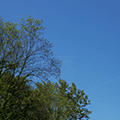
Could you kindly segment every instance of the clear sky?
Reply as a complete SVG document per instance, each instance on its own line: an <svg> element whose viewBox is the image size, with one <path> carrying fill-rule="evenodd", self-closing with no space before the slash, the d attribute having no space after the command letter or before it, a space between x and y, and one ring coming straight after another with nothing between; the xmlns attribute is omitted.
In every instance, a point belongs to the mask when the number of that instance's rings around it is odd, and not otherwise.
<svg viewBox="0 0 120 120"><path fill-rule="evenodd" d="M11 21L17 23L22 16L25 20L26 15L30 15L36 19L40 19L43 18L43 26L47 28L44 31L44 37L48 40L53 43L53 47L54 57L58 58L63 60L61 72L61 79L66 80L69 85L74 82L79 90L84 90L85 94L89 97L91 101L91 105L87 108L93 112L90 116L90 120L120 120L120 59L120 1L112 0L0 0L0 15L4 20L4 22ZM52 79L52 82L57 82L56 80Z"/></svg>

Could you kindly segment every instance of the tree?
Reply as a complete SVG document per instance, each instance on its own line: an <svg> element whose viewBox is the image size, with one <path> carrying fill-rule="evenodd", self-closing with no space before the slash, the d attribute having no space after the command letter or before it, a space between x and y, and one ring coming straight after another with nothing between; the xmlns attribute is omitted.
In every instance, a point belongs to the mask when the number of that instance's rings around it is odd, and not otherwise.
<svg viewBox="0 0 120 120"><path fill-rule="evenodd" d="M61 61L53 57L53 53L51 49L52 48L52 44L41 36L42 34L41 30L42 32L45 28L42 25L42 19L40 20L35 20L30 15L25 21L22 17L21 19L18 25L19 25L20 29L17 28L17 24L15 24L11 22L7 22L3 23L2 19L0 19L0 80L2 91L1 90L0 100L1 104L0 109L1 112L0 116L7 120L8 119L15 118L17 114L15 116L14 112L21 109L21 102L22 98L19 98L22 94L24 99L25 98L22 91L24 91L28 89L26 88L21 90L21 85L24 86L26 78L30 80L27 81L30 82L36 83L33 81L28 78L34 76L38 78L42 81L42 80L46 80L52 76L55 76L57 79L60 74L61 70L60 69L61 65ZM14 105L13 101L18 103ZM26 111L27 107L23 110ZM12 107L14 106L14 110Z"/></svg>
<svg viewBox="0 0 120 120"><path fill-rule="evenodd" d="M88 115L92 112L85 108L85 106L90 104L90 100L88 100L88 96L86 95L85 94L83 90L77 90L75 85L73 82L71 87L68 87L68 85L65 80L61 80L60 77L58 83L51 83L48 79L47 82L43 81L43 83L36 83L37 88L36 89L32 89L31 87L26 84L29 80L25 80L21 87L17 87L21 84L16 85L18 86L14 86L18 81L17 77L15 78L11 81L11 79L6 79L9 81L3 80L6 76L10 78L10 75L12 78L12 75L8 74L6 74L1 81L0 85L1 89L0 93L1 98L0 102L1 104L0 108L2 114L1 115L1 119L5 119L6 118L7 120L12 119L20 120L24 119L28 120L30 119L37 120L35 119L42 120L50 120L55 119L59 120L63 119L67 120L68 119L76 119L74 120L85 118L89 119ZM11 94L15 92L12 91L16 91L17 95ZM19 83L20 83L24 77L21 77ZM4 92L1 90L9 90L9 91ZM11 82L13 86L9 87ZM9 100L9 101L6 100L10 99ZM10 87L9 89L7 88ZM13 113L11 112L14 111Z"/></svg>
<svg viewBox="0 0 120 120"><path fill-rule="evenodd" d="M5 119L7 120L12 119L16 119L22 112L22 116L24 114L22 109L22 111L20 110L21 108L21 104L25 97L29 97L30 93L29 90L31 89L30 85L26 84L29 81L26 79L25 78L24 82L21 82L24 77L21 77L18 82L18 79L13 77L15 76L13 74L12 76L10 72L6 72L5 75L0 78L0 89L1 87L0 92L0 110L1 116L0 114L0 119Z"/></svg>
<svg viewBox="0 0 120 120"><path fill-rule="evenodd" d="M23 119L30 120L28 119L36 120L37 119L39 114L39 120L44 120L44 119L48 120L49 118L47 109L44 108L46 108L45 104L40 102L39 105L39 110L37 110L37 107L33 104L35 103L36 105L37 98L35 96L36 93L35 93L29 83L29 85L26 83L30 81L26 79L24 82L20 82L25 78L23 77L22 76L18 82L17 76L15 79L14 76L10 74L12 73L7 72L4 77L3 75L1 80L0 78L0 98L1 96L0 103L0 110L1 116L0 114L0 119L4 119L9 120L14 119L19 120ZM34 113L37 112L37 117L36 117L36 113ZM32 111L36 111L34 112Z"/></svg>
<svg viewBox="0 0 120 120"><path fill-rule="evenodd" d="M67 83L59 78L59 85L56 83L51 83L49 80L50 76L54 76L58 78L60 74L61 61L53 57L53 53L51 49L52 44L43 37L39 38L43 33L39 31L45 29L42 25L42 20L35 20L29 16L26 20L22 19L20 21L20 29L17 29L17 24L9 22L3 23L1 18L0 21L0 115L0 119L11 120L11 119L22 120L26 119L27 120L31 119L35 120L37 119L41 120L62 119L75 119L79 118L80 120L85 117L88 118L88 115L92 112L84 107L89 104L88 96L85 95L84 91L77 90L75 85L76 84L72 83L72 87L68 87ZM40 79L43 83L43 84L39 82L35 83L33 79L28 78L31 76L34 76ZM28 85L29 81L34 82L37 87L36 89L33 89L32 86Z"/></svg>
<svg viewBox="0 0 120 120"><path fill-rule="evenodd" d="M58 83L51 83L48 79L47 82L43 81L43 83L36 83L37 88L34 91L33 89L34 94L29 98L33 98L33 100L31 105L33 104L35 109L31 109L33 110L29 112L28 111L29 115L36 117L38 120L42 120L46 119L43 117L47 116L47 120L62 120L60 119L69 120L67 119L74 120L72 119L77 120L77 119L82 120L82 118L84 118L89 119L89 115L91 112L85 106L90 104L90 100L88 100L88 96L86 95L85 94L83 90L77 89L74 83L73 82L71 87L68 87L68 85L65 80L63 80L59 78L59 79ZM47 112L45 112L41 111L43 110ZM25 103L24 103L23 101L24 105L26 105ZM26 106L22 107L24 108ZM42 115L40 114L41 112L42 114Z"/></svg>
<svg viewBox="0 0 120 120"><path fill-rule="evenodd" d="M30 15L25 21L22 17L18 25L20 26L20 29L17 29L17 24L10 22L3 23L1 18L0 21L0 56L0 74L1 72L3 76L7 70L8 71L9 71L15 75L16 74L18 74L18 78L21 76L25 76L26 78L30 76L34 76L40 79L41 80L47 80L50 76L54 76L57 78L60 74L61 70L60 69L61 65L61 61L53 57L53 51L51 50L52 46L53 45L42 36L41 38L42 33L41 31L45 29L42 25L42 19L40 20L34 20Z"/></svg>

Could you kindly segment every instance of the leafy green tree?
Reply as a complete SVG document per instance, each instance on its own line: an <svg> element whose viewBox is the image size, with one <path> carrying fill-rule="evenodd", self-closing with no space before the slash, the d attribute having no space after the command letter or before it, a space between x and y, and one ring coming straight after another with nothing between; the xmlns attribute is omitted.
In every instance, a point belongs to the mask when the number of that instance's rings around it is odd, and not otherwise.
<svg viewBox="0 0 120 120"><path fill-rule="evenodd" d="M47 114L47 120L63 120L61 119L68 120L68 119L73 120L73 119L75 120L79 119L82 120L82 118L84 118L89 119L89 115L91 112L85 106L90 104L90 100L88 100L88 96L86 95L85 94L83 90L77 90L77 89L74 83L73 82L71 87L68 87L68 84L64 81L66 80L61 80L60 77L58 83L51 83L48 79L46 83L44 80L42 85L42 83L36 83L37 88L34 90L32 91L35 93L31 95L33 96L29 98L33 98L33 102L31 105L33 104L35 109L31 109L33 110L27 113L30 113L28 114L34 116L39 120L40 118L41 120L46 119L44 117L41 119L40 113L42 113L43 116L45 114L45 117ZM47 111L46 113L44 112L42 112L42 110ZM27 105L24 103L23 101L24 105ZM42 105L44 106L41 106Z"/></svg>
<svg viewBox="0 0 120 120"><path fill-rule="evenodd" d="M6 71L9 71L15 75L17 74L19 79L20 76L25 76L26 78L34 76L40 79L41 80L45 80L50 77L54 75L57 79L59 76L61 71L60 69L61 65L61 61L53 57L53 51L51 50L52 46L52 44L46 39L42 36L43 32L42 31L46 28L42 26L42 24L43 20L34 20L35 19L30 16L24 20L22 17L20 20L18 26L19 24L19 30L17 27L17 23L7 22L3 23L2 19L0 19L0 71L1 75L4 75Z"/></svg>
<svg viewBox="0 0 120 120"><path fill-rule="evenodd" d="M35 93L29 83L29 86L28 84L29 80L25 79L23 83L22 80L26 77L21 77L18 82L18 78L10 74L12 73L7 72L0 80L0 113L0 119L4 119L9 120L13 119L18 120L25 120L23 119L30 120L28 119L36 120L36 119L38 116L39 115L39 120L48 120L49 118L45 103L41 102L39 104L39 110L37 110L37 107L32 103L38 101L36 97ZM36 118L36 114L37 112L37 117ZM39 111L39 114L38 113L37 111ZM36 112L34 112L35 110Z"/></svg>
<svg viewBox="0 0 120 120"><path fill-rule="evenodd" d="M88 115L92 112L84 107L89 104L88 96L85 95L84 91L77 90L75 85L76 84L72 83L72 87L68 87L68 84L63 80L59 79L59 86L58 83L50 83L49 78L51 76L55 76L57 79L60 74L61 61L53 57L53 53L51 50L52 44L43 37L40 37L44 28L42 25L42 20L35 20L29 16L26 20L22 19L20 21L20 29L17 29L17 24L9 22L3 23L2 19L0 19L0 89L0 119L11 120L11 119L20 120L24 120L24 119L28 120L32 119L33 120L46 120L77 119L88 118ZM40 79L44 84L38 82L35 84L38 88L34 89L28 84L30 81L35 83L34 81L29 79L30 76L34 76ZM44 80L48 80L46 84Z"/></svg>
<svg viewBox="0 0 120 120"><path fill-rule="evenodd" d="M21 110L21 104L25 97L29 97L30 93L29 89L30 90L31 89L30 85L26 84L28 81L29 80L25 79L24 82L20 82L24 79L24 77L22 77L18 80L16 76L16 79L12 73L12 76L10 72L6 72L5 75L0 78L0 89L1 87L0 92L0 118L1 120L4 119L8 120L10 119L14 119L19 118L17 117L21 114L24 115L23 110L21 112L20 108Z"/></svg>
<svg viewBox="0 0 120 120"><path fill-rule="evenodd" d="M17 85L17 87L12 87L12 86L8 89L9 91L4 93L2 90L6 90L5 89L1 89L0 93L3 93L0 95L2 99L0 101L2 107L0 107L2 111L1 119L5 119L6 118L8 120L14 119L19 120L25 120L23 119L30 120L28 119L37 120L58 120L65 119L63 120L72 119L70 120L74 119L75 120L84 118L88 119L91 112L86 108L85 107L90 104L90 100L88 100L88 96L86 95L85 94L83 90L77 90L75 85L73 82L71 87L68 87L68 85L65 80L63 80L59 79L58 83L51 83L48 79L47 82L43 81L43 83L36 83L37 88L35 89L33 89L25 83L26 82L27 84L28 80L24 81L24 85L23 83L20 88L19 90L18 87L20 84ZM8 88L9 85L10 87L9 83L11 83L11 82L10 78L7 82L5 80L1 81L5 84L0 84L0 87L3 88ZM13 94L11 98L10 99L10 94L12 94L12 91L17 91L15 92L20 94L16 95ZM14 86L13 82L16 83L18 82L18 79L16 78L12 81L12 85ZM22 80L25 77L21 77L21 82ZM8 98L10 100L7 102ZM19 91L21 92L16 92Z"/></svg>
<svg viewBox="0 0 120 120"><path fill-rule="evenodd" d="M35 77L42 81L42 80L46 80L52 76L54 76L57 78L60 74L61 70L60 69L61 65L61 61L53 57L53 53L51 49L53 45L42 36L42 32L45 28L42 25L42 19L40 20L35 20L30 15L25 21L22 17L19 23L19 29L17 28L17 24L11 22L7 22L3 23L2 19L0 19L0 85L1 89L0 98L0 115L2 118L7 120L17 118L15 112L20 111L22 105L21 104L23 100L24 99L25 99L23 91L25 92L27 89L24 85L25 81L27 78L29 83L30 81L30 77L34 76ZM29 108L29 104L25 107L23 111L25 112L27 108ZM31 82L35 83L32 78ZM26 88L25 90L23 86ZM20 97L23 96L23 98Z"/></svg>

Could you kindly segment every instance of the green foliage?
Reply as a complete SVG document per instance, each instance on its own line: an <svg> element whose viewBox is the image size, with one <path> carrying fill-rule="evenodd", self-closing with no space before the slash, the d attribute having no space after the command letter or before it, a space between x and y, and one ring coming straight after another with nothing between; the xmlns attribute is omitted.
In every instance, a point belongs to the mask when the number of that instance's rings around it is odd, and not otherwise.
<svg viewBox="0 0 120 120"><path fill-rule="evenodd" d="M0 118L1 120L4 119L9 120L18 118L18 117L22 112L22 116L24 113L19 109L21 108L21 104L25 97L30 95L29 89L31 89L30 85L27 85L28 80L26 78L23 82L23 79L26 77L22 77L18 79L18 77L15 78L13 74L11 76L11 73L7 72L6 71L5 75L0 78L0 98L1 96L0 101Z"/></svg>
<svg viewBox="0 0 120 120"><path fill-rule="evenodd" d="M22 17L19 23L19 29L17 28L17 24L11 22L7 22L3 23L2 19L0 19L0 84L1 88L0 101L1 108L0 106L0 111L2 119L12 119L17 118L16 115L18 116L22 116L27 115L26 112L27 111L31 109L33 109L28 107L31 103L27 100L27 106L21 111L22 106L21 105L25 98L24 92L28 89L25 87L26 89L22 88L24 87L25 80L30 76L34 76L40 79L41 80L45 80L51 76L51 75L57 77L58 77L61 71L60 69L61 65L61 61L57 59L54 58L53 55L51 48L52 48L52 44L48 41L42 36L42 32L45 28L42 25L43 20L35 20L30 15L25 21ZM16 111L18 111L19 112L15 115ZM18 73L17 77L14 76ZM8 76L8 78L5 77ZM25 77L20 77L23 76ZM32 80L31 81L34 83ZM27 98L28 99L28 95Z"/></svg>
<svg viewBox="0 0 120 120"><path fill-rule="evenodd" d="M0 87L2 88L0 92L1 99L0 102L0 108L2 115L1 114L1 119L5 119L6 118L7 120L12 119L24 119L28 120L30 119L37 120L35 119L42 120L58 120L65 119L63 120L72 119L78 120L76 119L88 118L89 120L89 115L91 112L85 107L90 104L90 99L89 101L87 94L86 96L83 90L77 90L77 89L74 83L73 82L71 87L67 87L69 86L66 82L66 81L59 78L58 83L51 83L48 79L47 82L43 81L43 83L36 83L37 88L36 89L32 89L29 85L25 84L29 81L26 79L22 85L21 83L22 79L26 78L25 77L21 77L18 81L18 77L14 78L14 76L7 73L1 80L0 83ZM8 79L4 79L5 77L6 75ZM8 101L8 102L5 101L9 100Z"/></svg>
<svg viewBox="0 0 120 120"><path fill-rule="evenodd" d="M51 77L51 75L56 77L57 78L60 74L61 70L60 69L61 65L61 61L53 57L53 53L51 49L52 48L52 44L46 39L42 36L43 32L42 31L46 28L42 26L42 24L43 20L36 20L30 16L28 16L25 21L22 17L19 21L19 24L17 24L11 22L7 22L3 23L2 19L0 19L0 73L4 73L3 74L7 71L9 71L14 74L19 74L19 76L24 76L28 77L30 76L34 76L40 79L45 80L50 77ZM19 29L17 28L18 26L19 25Z"/></svg>
<svg viewBox="0 0 120 120"><path fill-rule="evenodd" d="M3 23L2 19L0 19L0 120L39 120L60 120L75 119L75 120L84 118L90 118L87 116L91 113L85 106L90 104L90 100L88 100L88 96L81 90L77 89L74 83L69 87L65 80L59 79L58 83L52 83L48 80L50 76L55 76L57 79L60 74L61 61L53 57L53 53L51 49L52 44L48 41L42 36L42 32L45 28L42 25L43 20L35 20L30 15L25 21L22 17L21 19L18 25L19 25L20 29L17 29L17 24L10 22ZM43 81L35 84L38 88L34 89L28 83L33 80L27 78L30 76L34 76ZM16 76L14 75L19 74Z"/></svg>
<svg viewBox="0 0 120 120"><path fill-rule="evenodd" d="M42 83L36 83L37 88L36 88L34 92L36 93L36 98L35 96L33 97L39 101L38 104L35 101L34 106L36 103L36 107L39 109L40 108L39 104L43 102L47 111L47 115L49 115L49 119L52 120L58 120L65 119L63 120L72 119L80 119L80 120L85 117L85 118L89 118L89 116L88 115L92 112L88 110L85 106L90 104L90 100L88 100L88 96L86 95L85 94L83 90L80 91L78 88L78 91L74 83L73 82L71 87L68 87L68 84L64 81L66 80L61 80L60 77L58 83L51 83L48 79L47 82L43 81L43 85ZM38 110L36 114L37 116L37 113L40 113ZM38 118L39 120L39 117Z"/></svg>

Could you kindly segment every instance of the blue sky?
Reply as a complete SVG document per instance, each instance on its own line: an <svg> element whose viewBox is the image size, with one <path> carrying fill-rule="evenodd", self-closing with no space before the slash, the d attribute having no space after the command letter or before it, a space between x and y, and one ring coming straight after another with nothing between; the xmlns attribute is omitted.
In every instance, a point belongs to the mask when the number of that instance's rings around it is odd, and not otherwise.
<svg viewBox="0 0 120 120"><path fill-rule="evenodd" d="M17 22L21 17L25 18L27 14L30 15L36 19L40 19L43 18L43 26L47 28L44 31L44 37L48 40L53 43L53 47L54 57L58 58L63 60L61 72L61 79L65 79L70 86L73 81L76 84L77 88L84 91L87 96L91 99L91 105L87 108L93 112L90 116L90 120L120 120L119 114L120 112L120 92L119 94L120 88L120 1L112 0L51 0L18 0L20 1L14 0L0 0L0 15L4 20L4 22L8 21ZM52 79L52 82L56 82L56 80Z"/></svg>

